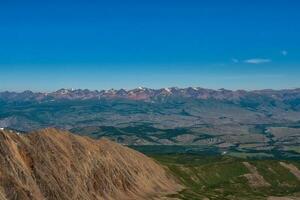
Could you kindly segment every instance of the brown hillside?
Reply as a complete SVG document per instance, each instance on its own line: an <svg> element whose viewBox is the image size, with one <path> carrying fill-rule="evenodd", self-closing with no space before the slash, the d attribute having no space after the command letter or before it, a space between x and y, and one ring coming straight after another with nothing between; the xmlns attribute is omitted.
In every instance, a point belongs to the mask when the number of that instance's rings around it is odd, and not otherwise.
<svg viewBox="0 0 300 200"><path fill-rule="evenodd" d="M94 140L54 129L47 129L40 131L25 135L21 135L0 131L0 199L42 200L43 199L53 200L57 199L62 200L95 200L103 200L116 199L120 200L133 199L155 199L165 194L178 191L181 187L163 168L151 159L140 153L105 139L99 140Z"/></svg>

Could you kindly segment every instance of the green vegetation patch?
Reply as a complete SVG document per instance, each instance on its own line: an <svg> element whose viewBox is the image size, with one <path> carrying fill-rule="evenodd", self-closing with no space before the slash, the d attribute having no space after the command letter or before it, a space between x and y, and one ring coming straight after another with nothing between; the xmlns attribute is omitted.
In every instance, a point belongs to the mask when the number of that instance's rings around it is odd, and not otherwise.
<svg viewBox="0 0 300 200"><path fill-rule="evenodd" d="M209 156L185 154L170 154L168 155L152 155L156 160L169 168L170 170L186 188L177 194L170 196L172 197L187 200L192 200L209 198L210 200L214 200L255 199L267 199L268 196L291 196L296 193L300 193L300 181L286 169L279 164L280 160L256 159L246 159L227 156ZM242 163L246 161L257 168L258 173L271 185L268 187L252 187L244 175L251 173L246 166ZM297 166L299 166L300 161L292 161Z"/></svg>

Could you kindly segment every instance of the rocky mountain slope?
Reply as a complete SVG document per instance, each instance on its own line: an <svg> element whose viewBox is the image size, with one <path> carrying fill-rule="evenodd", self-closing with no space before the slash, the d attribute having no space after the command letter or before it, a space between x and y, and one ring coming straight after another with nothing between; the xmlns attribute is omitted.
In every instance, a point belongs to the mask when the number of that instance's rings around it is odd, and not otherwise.
<svg viewBox="0 0 300 200"><path fill-rule="evenodd" d="M94 140L53 129L48 128L40 131L24 135L12 132L0 130L0 200L7 200L18 199L27 200L40 200L44 199L53 200L57 199L62 200L70 200L83 199L87 200L132 199L157 199L166 194L175 192L182 187L156 162L140 153L105 139L99 140Z"/></svg>

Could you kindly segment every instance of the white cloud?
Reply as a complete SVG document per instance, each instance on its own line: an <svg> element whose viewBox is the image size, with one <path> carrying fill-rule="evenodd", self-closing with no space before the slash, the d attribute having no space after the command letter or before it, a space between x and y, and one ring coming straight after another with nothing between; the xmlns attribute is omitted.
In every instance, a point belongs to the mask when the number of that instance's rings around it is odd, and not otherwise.
<svg viewBox="0 0 300 200"><path fill-rule="evenodd" d="M232 62L235 63L239 63L239 60L235 58L232 58Z"/></svg>
<svg viewBox="0 0 300 200"><path fill-rule="evenodd" d="M281 53L284 57L285 56L289 53L285 50L282 50Z"/></svg>
<svg viewBox="0 0 300 200"><path fill-rule="evenodd" d="M251 59L244 60L245 63L252 64L260 64L272 62L271 61L270 59L260 58L253 58Z"/></svg>

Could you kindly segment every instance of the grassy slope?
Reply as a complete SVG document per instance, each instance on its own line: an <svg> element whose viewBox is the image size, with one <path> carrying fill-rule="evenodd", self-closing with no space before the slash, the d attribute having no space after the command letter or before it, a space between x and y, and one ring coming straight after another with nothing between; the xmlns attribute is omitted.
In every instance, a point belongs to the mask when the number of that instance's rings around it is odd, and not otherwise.
<svg viewBox="0 0 300 200"><path fill-rule="evenodd" d="M218 156L211 157L180 154L176 155L166 155L152 156L161 163L167 166L174 175L186 186L185 190L173 196L185 200L195 200L207 198L216 200L253 199L265 199L269 196L288 196L300 192L300 181L292 174L288 170L281 166L277 160L246 160L256 167L258 171L271 186L262 188L251 188L248 183L247 179L243 175L250 172L242 163L246 159L242 159L225 156ZM299 161L285 161L290 163L292 163L299 167L300 166Z"/></svg>

